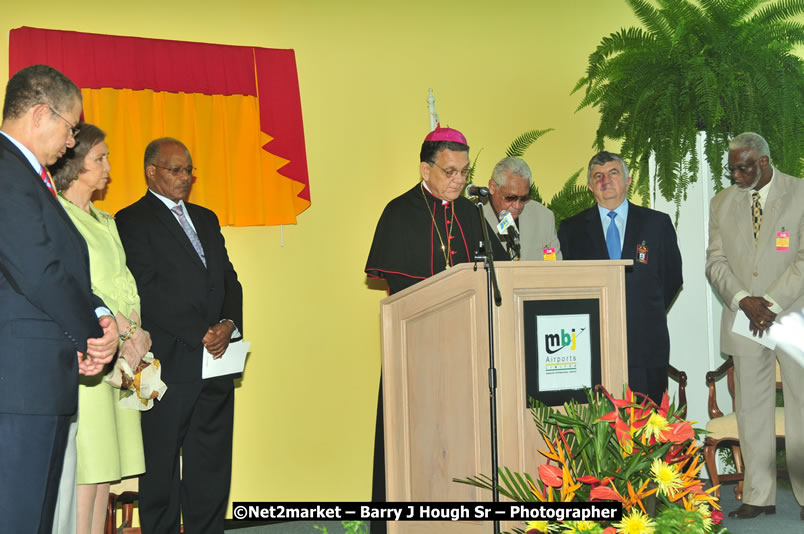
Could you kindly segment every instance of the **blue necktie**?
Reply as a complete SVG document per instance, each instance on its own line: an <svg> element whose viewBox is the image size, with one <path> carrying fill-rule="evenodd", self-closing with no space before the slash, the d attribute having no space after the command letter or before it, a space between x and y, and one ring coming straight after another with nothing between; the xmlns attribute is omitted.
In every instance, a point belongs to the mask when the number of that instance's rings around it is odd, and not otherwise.
<svg viewBox="0 0 804 534"><path fill-rule="evenodd" d="M611 220L607 231L606 238L607 247L610 259L621 259L621 253L620 234L616 224L615 223L616 211L610 211L607 215Z"/></svg>

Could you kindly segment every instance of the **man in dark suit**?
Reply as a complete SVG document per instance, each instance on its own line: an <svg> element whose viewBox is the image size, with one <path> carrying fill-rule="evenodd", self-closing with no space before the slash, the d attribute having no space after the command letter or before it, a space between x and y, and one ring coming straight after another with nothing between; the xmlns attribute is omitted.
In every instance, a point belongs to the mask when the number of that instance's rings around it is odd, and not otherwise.
<svg viewBox="0 0 804 534"><path fill-rule="evenodd" d="M50 533L71 415L76 411L79 374L97 375L117 352L118 329L110 312L91 291L87 245L59 203L44 167L54 163L74 143L75 125L79 122L82 108L80 91L66 76L48 66L37 65L22 69L8 81L0 130L0 326L0 443L0 533Z"/></svg>
<svg viewBox="0 0 804 534"><path fill-rule="evenodd" d="M681 257L674 229L669 215L633 204L626 200L627 190L631 183L627 165L619 155L602 151L593 157L588 166L588 186L598 205L563 221L557 231L564 260L634 259L634 267L627 267L625 277L628 362L629 372L628 383L633 391L646 394L658 404L667 388L667 374L670 344L666 318L666 312L682 285Z"/></svg>
<svg viewBox="0 0 804 534"><path fill-rule="evenodd" d="M242 289L227 253L217 217L212 211L184 201L194 180L191 154L179 140L163 138L151 142L146 149L144 161L148 191L142 199L120 211L116 217L119 233L127 255L127 263L137 282L142 308L143 327L151 333L153 354L162 361L162 378L169 387L162 400L142 416L146 472L140 479L140 515L143 533L178 533L182 513L185 533L221 533L230 488L234 397L233 376L202 379L202 356L204 348L217 359L224 354L232 338L242 332ZM181 476L179 460L180 449L183 463Z"/></svg>

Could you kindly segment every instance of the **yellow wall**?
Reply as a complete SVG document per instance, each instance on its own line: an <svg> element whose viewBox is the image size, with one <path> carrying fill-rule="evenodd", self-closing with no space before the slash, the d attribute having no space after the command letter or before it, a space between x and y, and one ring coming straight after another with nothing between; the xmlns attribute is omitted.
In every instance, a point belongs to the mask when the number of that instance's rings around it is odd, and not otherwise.
<svg viewBox="0 0 804 534"><path fill-rule="evenodd" d="M477 172L483 182L511 140L528 129L556 128L533 146L527 157L542 195L549 198L591 155L597 112L573 113L580 97L568 94L584 70L586 58L603 35L637 22L623 1L616 0L467 2L288 0L171 1L103 2L41 0L36 2L5 2L0 20L0 82L4 88L8 69L7 31L22 26L180 40L296 49L312 192L312 207L300 216L298 226L224 229L230 254L245 287L245 333L254 346L241 387L237 390L232 499L237 500L362 500L370 497L372 440L379 369L379 303L385 293L367 289L362 271L375 225L384 204L416 183L420 143L428 130L427 89L433 86L442 122L464 131L475 155L483 148Z"/></svg>

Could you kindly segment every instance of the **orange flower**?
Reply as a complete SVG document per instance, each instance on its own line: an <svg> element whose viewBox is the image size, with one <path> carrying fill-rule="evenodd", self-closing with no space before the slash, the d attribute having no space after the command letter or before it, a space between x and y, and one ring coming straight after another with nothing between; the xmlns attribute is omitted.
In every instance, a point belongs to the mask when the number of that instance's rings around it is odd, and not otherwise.
<svg viewBox="0 0 804 534"><path fill-rule="evenodd" d="M545 485L558 488L562 486L562 469L555 466L545 464L538 466L538 470L540 479Z"/></svg>
<svg viewBox="0 0 804 534"><path fill-rule="evenodd" d="M666 430L661 433L662 439L665 442L669 441L675 443L682 443L695 438L695 432L690 422L682 421L681 422L673 423L667 426Z"/></svg>

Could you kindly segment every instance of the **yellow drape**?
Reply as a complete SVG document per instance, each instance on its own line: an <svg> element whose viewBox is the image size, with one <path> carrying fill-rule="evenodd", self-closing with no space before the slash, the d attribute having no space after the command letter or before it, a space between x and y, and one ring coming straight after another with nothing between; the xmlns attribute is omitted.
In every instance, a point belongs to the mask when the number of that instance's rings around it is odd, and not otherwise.
<svg viewBox="0 0 804 534"><path fill-rule="evenodd" d="M96 201L97 207L113 214L140 198L146 191L143 161L145 147L151 140L166 136L181 140L190 150L196 170L196 177L188 200L208 208L217 214L222 225L238 226L296 224L296 214L309 206L309 202L296 196L304 185L280 175L277 171L288 161L260 148L272 139L260 131L257 97L156 92L149 90L109 89L82 89L85 120L106 131L112 168L111 180L104 197Z"/></svg>

